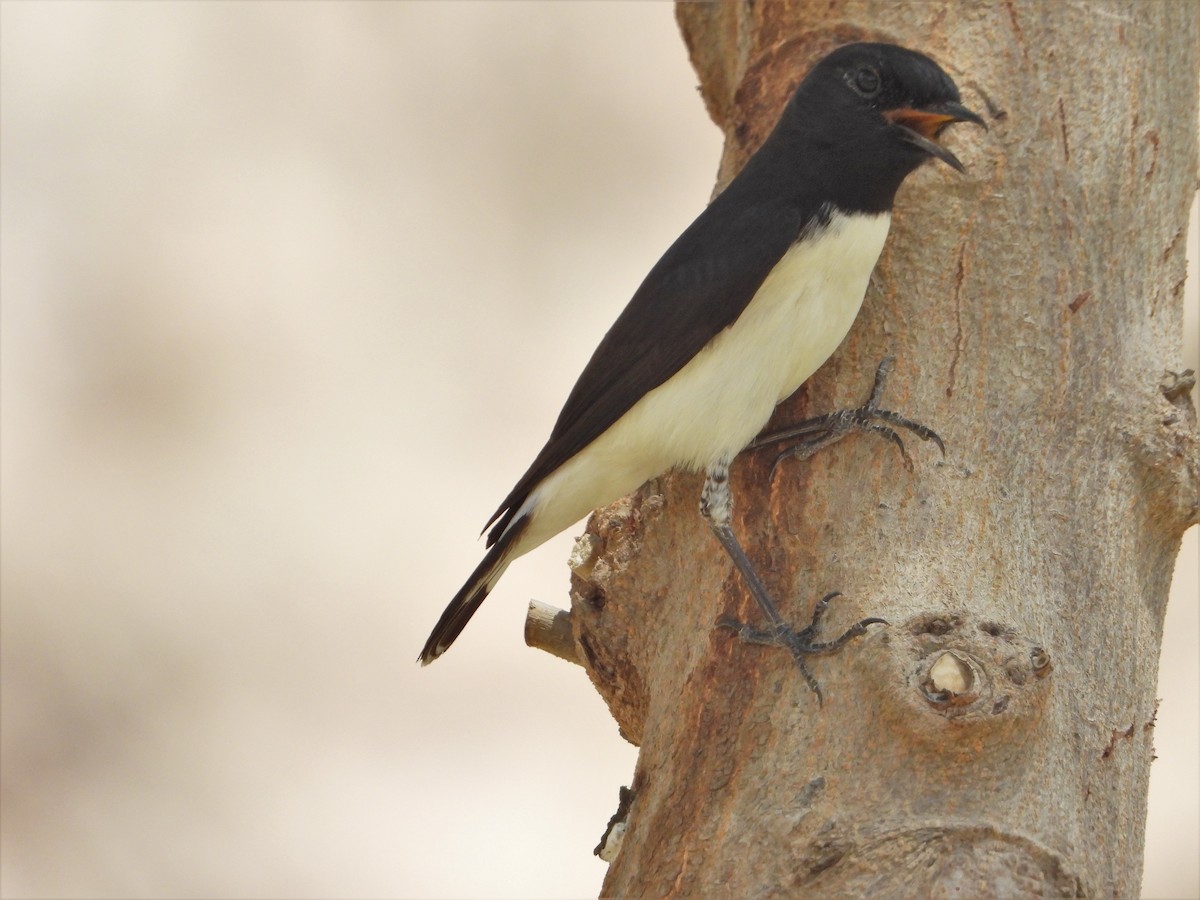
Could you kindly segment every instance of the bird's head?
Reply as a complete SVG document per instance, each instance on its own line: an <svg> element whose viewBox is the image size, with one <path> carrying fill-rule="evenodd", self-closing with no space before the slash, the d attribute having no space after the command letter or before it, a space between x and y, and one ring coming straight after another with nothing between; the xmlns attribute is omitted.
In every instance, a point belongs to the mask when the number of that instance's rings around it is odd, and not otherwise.
<svg viewBox="0 0 1200 900"><path fill-rule="evenodd" d="M965 169L957 157L937 141L947 126L961 121L987 128L982 118L962 105L958 88L948 74L935 62L923 54L894 45L877 43L857 43L844 46L832 52L819 63L807 79L817 93L828 96L833 105L886 139L881 148L909 171L930 157L939 159L961 172Z"/></svg>
<svg viewBox="0 0 1200 900"><path fill-rule="evenodd" d="M836 205L849 210L882 211L890 208L901 182L923 162L935 157L961 172L964 167L957 157L938 140L948 125L964 121L987 128L982 118L962 104L957 86L939 65L923 54L894 45L877 43L854 43L836 49L817 64L799 85L771 136L764 145L761 161L752 159L746 169L767 168L774 172L789 172L793 188L807 193L818 183L822 194L833 196Z"/></svg>

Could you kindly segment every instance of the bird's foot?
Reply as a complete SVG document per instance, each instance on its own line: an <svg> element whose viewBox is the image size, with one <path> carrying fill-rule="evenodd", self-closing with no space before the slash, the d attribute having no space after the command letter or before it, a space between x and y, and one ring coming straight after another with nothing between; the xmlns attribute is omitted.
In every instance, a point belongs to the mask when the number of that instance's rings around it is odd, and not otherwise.
<svg viewBox="0 0 1200 900"><path fill-rule="evenodd" d="M818 683L806 666L805 657L813 655L835 653L856 637L863 635L871 624L888 624L884 619L876 617L861 619L833 641L818 641L814 640L820 621L827 610L830 601L841 594L835 591L827 594L816 603L810 622L805 628L798 630L781 620L766 629L759 629L725 615L719 618L715 626L734 631L743 642L767 646L778 646L788 649L810 688L816 694L819 704L823 706L823 697Z"/></svg>
<svg viewBox="0 0 1200 900"><path fill-rule="evenodd" d="M751 450L771 444L790 441L795 443L776 457L770 473L772 478L783 460L793 457L805 459L853 431L859 431L877 434L891 441L898 449L908 470L914 468L898 429L906 430L924 440L933 441L945 456L945 447L941 438L931 428L879 406L885 381L890 373L894 359L889 357L882 360L877 369L871 394L863 406L838 411L803 421L787 428L758 436L749 446Z"/></svg>

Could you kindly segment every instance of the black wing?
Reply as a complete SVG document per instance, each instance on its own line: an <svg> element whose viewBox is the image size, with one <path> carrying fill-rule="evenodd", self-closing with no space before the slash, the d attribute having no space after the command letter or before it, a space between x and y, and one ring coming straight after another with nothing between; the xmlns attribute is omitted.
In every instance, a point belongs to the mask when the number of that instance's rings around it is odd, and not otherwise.
<svg viewBox="0 0 1200 900"><path fill-rule="evenodd" d="M678 372L701 348L738 318L774 266L799 236L810 216L795 206L776 199L747 202L732 185L693 222L652 269L593 354L566 401L546 445L489 521L488 547L493 544L537 484L608 429L642 397Z"/></svg>

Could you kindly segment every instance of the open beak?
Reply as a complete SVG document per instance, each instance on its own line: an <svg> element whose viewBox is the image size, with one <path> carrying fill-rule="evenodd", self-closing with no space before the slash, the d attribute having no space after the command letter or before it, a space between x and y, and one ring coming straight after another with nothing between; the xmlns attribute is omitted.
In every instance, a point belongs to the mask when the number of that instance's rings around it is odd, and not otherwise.
<svg viewBox="0 0 1200 900"><path fill-rule="evenodd" d="M982 118L957 102L944 102L921 108L904 108L886 111L882 115L900 129L902 139L922 149L961 172L965 171L964 167L955 155L935 141L948 125L958 122L967 122L978 125L986 131L987 127Z"/></svg>

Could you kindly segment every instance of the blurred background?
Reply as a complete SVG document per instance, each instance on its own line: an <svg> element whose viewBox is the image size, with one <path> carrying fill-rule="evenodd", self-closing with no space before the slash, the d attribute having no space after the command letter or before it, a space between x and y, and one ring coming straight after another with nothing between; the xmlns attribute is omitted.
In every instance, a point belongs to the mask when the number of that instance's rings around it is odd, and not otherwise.
<svg viewBox="0 0 1200 900"><path fill-rule="evenodd" d="M2 584L0 893L7 897L595 897L606 867L591 854L636 759L581 670L522 645L526 600L567 605L569 534L518 563L445 661L421 671L413 660L435 618L480 556L476 532L540 446L585 357L662 251L709 198L722 141L703 108L669 4L194 4L5 2L0 8L0 335ZM1196 529L1187 538L1166 627L1146 863L1147 897L1197 897L1198 789ZM1187 365L1198 367L1194 276Z"/></svg>

